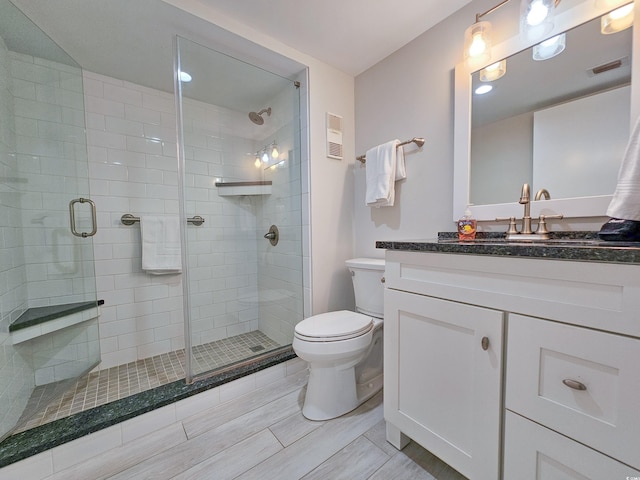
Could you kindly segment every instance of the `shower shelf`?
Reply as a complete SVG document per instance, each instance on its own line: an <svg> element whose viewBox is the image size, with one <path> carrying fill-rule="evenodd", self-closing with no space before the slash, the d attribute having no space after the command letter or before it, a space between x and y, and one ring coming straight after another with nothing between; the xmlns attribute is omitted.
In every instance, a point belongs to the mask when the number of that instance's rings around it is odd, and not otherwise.
<svg viewBox="0 0 640 480"><path fill-rule="evenodd" d="M11 335L13 344L17 344L61 329L70 326L95 318L99 315L99 306L104 304L104 300L81 302L68 304L29 308L16 320L9 327L9 331Z"/></svg>
<svg viewBox="0 0 640 480"><path fill-rule="evenodd" d="M261 195L271 194L272 181L239 181L237 182L216 182L215 186L221 189L217 193L221 196Z"/></svg>

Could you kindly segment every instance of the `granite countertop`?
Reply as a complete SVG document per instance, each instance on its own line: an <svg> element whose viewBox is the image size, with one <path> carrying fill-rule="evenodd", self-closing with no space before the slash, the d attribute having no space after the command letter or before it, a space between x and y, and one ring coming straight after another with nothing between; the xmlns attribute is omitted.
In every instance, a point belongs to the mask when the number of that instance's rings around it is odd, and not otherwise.
<svg viewBox="0 0 640 480"><path fill-rule="evenodd" d="M492 233L478 232L475 241L458 241L456 232L439 232L438 238L430 239L382 241L376 241L376 248L391 250L425 252L518 257L595 262L634 264L640 264L640 242L612 242L599 240L596 232L551 232L549 241L506 241L503 233Z"/></svg>

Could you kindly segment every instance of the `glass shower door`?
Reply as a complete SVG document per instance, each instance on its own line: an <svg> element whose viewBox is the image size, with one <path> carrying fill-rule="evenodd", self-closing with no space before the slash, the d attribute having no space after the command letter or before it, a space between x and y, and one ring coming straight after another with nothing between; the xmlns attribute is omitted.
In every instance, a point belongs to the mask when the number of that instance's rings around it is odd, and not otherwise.
<svg viewBox="0 0 640 480"><path fill-rule="evenodd" d="M62 392L69 380L74 380L97 364L100 358L97 320L98 312L91 234L95 232L95 215L89 199L88 164L84 117L83 79L80 67L12 4L5 0L0 0L0 217L0 257L0 397L0 439L16 427L28 425L31 418L54 395ZM24 42L27 36L34 42Z"/></svg>
<svg viewBox="0 0 640 480"><path fill-rule="evenodd" d="M177 83L179 122L179 135L184 235L183 239L184 261L187 266L185 278L185 303L187 358L187 380L276 351L292 343L294 325L303 318L301 184L299 94L297 83L185 39L177 38L176 70L183 78ZM206 222L198 227L187 224L187 217L202 216Z"/></svg>

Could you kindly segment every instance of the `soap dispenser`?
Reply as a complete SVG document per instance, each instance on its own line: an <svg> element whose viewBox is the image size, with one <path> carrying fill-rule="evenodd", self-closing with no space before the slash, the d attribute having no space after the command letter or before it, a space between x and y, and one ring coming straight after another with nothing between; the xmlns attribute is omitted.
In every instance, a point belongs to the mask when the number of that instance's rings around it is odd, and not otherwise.
<svg viewBox="0 0 640 480"><path fill-rule="evenodd" d="M476 219L472 215L469 206L468 206L463 216L459 219L457 224L458 228L458 234L459 240L463 241L468 240L474 240L476 235L477 223Z"/></svg>

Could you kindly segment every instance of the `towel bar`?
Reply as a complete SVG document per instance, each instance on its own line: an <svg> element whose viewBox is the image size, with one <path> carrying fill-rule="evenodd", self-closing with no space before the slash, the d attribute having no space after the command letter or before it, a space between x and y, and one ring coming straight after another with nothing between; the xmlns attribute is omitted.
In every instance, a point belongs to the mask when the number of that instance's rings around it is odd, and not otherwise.
<svg viewBox="0 0 640 480"><path fill-rule="evenodd" d="M415 143L418 147L422 147L425 143L425 139L421 137L415 137L410 140L404 141L397 145L400 147L411 143ZM363 164L366 162L366 155L361 155L355 158L359 161Z"/></svg>
<svg viewBox="0 0 640 480"><path fill-rule="evenodd" d="M140 217L136 217L130 214L124 214L121 218L121 223L128 226L132 225L135 223L140 222ZM193 217L187 218L187 222L192 224L198 226L202 225L206 220L202 217L197 215Z"/></svg>

